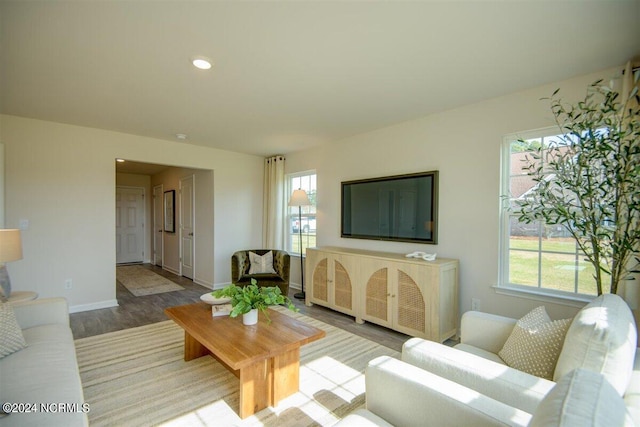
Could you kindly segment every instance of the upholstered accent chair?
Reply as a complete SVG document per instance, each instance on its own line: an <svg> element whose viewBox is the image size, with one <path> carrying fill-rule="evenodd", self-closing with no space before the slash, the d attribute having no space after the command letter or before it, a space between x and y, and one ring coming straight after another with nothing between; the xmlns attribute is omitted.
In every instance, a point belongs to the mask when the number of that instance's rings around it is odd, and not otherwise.
<svg viewBox="0 0 640 427"><path fill-rule="evenodd" d="M237 251L232 255L231 260L232 283L241 286L250 284L252 278L257 280L257 286L264 287L278 286L281 290L282 294L288 296L290 273L290 257L287 251L270 249L252 249ZM258 273L250 274L251 266L249 253L252 252L260 256L266 255L270 250L273 255L273 267L274 273Z"/></svg>
<svg viewBox="0 0 640 427"><path fill-rule="evenodd" d="M462 316L460 343L452 347L419 338L411 338L403 345L401 359L380 356L370 361L365 371L366 409L359 409L334 426L439 426L603 427L620 426L640 426L640 354L637 350L637 330L633 314L625 301L616 294L605 294L594 299L575 314L566 333L550 380L507 365L500 355L513 336L523 336L516 330L522 328L520 320L470 310ZM535 332L544 335L553 324L537 328ZM540 359L543 351L529 352L531 359Z"/></svg>

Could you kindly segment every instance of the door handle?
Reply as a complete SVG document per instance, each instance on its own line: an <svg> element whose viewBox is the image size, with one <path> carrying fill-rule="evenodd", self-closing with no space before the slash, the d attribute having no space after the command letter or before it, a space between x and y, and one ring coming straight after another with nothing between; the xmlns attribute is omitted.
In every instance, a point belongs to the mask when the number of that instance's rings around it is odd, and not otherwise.
<svg viewBox="0 0 640 427"><path fill-rule="evenodd" d="M195 234L192 232L188 234L190 235L188 236L192 236Z"/></svg>
<svg viewBox="0 0 640 427"><path fill-rule="evenodd" d="M159 230L158 231L158 232L162 232L162 229L161 229Z"/></svg>

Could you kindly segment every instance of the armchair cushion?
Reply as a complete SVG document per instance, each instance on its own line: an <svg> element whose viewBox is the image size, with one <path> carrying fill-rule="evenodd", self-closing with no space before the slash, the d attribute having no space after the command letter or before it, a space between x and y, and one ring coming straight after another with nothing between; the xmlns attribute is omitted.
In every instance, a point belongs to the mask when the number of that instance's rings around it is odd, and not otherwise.
<svg viewBox="0 0 640 427"><path fill-rule="evenodd" d="M445 378L496 400L529 413L532 413L543 398L554 387L554 383L507 366L464 351L434 342L417 338L411 338L403 346L401 359L410 364L439 376Z"/></svg>
<svg viewBox="0 0 640 427"><path fill-rule="evenodd" d="M532 310L517 322L505 344L498 354L505 362L509 366L536 376L552 380L556 364L563 345L567 329L571 323L571 319L551 321L543 305Z"/></svg>
<svg viewBox="0 0 640 427"><path fill-rule="evenodd" d="M562 377L553 389L543 400L533 415L530 427L544 427L548 426L567 427L585 427L634 426L633 420L625 407L625 402L613 387L601 374L581 369L577 369Z"/></svg>
<svg viewBox="0 0 640 427"><path fill-rule="evenodd" d="M398 426L420 426L429 425L442 427L447 426L526 426L531 418L530 414L500 402L460 384L388 356L381 356L370 361L365 371L366 408L390 424Z"/></svg>
<svg viewBox="0 0 640 427"><path fill-rule="evenodd" d="M250 267L248 274L250 275L267 273L270 274L276 274L273 265L273 252L269 251L262 256L250 251L249 253Z"/></svg>
<svg viewBox="0 0 640 427"><path fill-rule="evenodd" d="M635 321L628 305L622 298L614 294L604 294L595 299L578 312L567 332L563 348L557 363L554 378L555 382L575 369L580 368L603 374L622 397L630 381L636 352L637 336Z"/></svg>

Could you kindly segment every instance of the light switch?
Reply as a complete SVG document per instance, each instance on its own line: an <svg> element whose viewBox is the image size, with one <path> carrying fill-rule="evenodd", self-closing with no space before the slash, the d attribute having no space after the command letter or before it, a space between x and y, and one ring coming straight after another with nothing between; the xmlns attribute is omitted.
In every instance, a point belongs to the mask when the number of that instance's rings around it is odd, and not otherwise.
<svg viewBox="0 0 640 427"><path fill-rule="evenodd" d="M27 219L20 219L19 222L19 229L22 230L27 230L29 227L29 220Z"/></svg>

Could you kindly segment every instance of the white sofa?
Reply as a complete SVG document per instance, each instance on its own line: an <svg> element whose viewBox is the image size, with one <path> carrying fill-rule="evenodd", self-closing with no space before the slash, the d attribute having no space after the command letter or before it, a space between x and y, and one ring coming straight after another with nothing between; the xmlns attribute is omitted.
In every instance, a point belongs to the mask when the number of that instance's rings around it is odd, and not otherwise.
<svg viewBox="0 0 640 427"><path fill-rule="evenodd" d="M637 334L635 322L627 304L617 295L604 295L597 298L578 312L567 331L552 380L543 379L507 366L498 355L518 320L477 312L464 313L461 324L461 343L453 348L417 338L410 339L403 345L402 360L380 356L370 362L365 372L366 388L366 408L347 416L338 425L417 426L505 425L522 426L595 426L640 425L640 357L636 357Z"/></svg>
<svg viewBox="0 0 640 427"><path fill-rule="evenodd" d="M26 347L0 359L0 402L28 404L29 413L14 412L0 417L0 427L11 426L27 427L32 426L87 426L88 422L83 394L76 357L73 336L70 328L67 301L62 298L49 298L13 304L15 315L27 345Z"/></svg>

